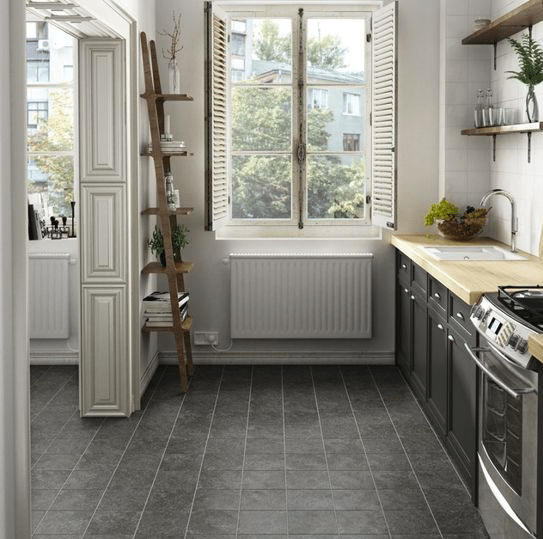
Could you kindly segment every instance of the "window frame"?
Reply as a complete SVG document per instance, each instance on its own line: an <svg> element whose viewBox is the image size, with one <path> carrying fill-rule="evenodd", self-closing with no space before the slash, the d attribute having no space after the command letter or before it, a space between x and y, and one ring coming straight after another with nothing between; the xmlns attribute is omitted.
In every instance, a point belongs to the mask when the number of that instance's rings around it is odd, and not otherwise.
<svg viewBox="0 0 543 539"><path fill-rule="evenodd" d="M324 219L311 219L307 214L307 177L301 169L307 162L300 164L296 158L300 131L306 129L307 103L307 92L309 88L317 88L328 89L332 87L345 88L351 85L344 82L309 83L305 78L306 58L304 53L303 60L293 60L291 84L282 84L272 83L268 85L273 88L282 87L292 88L292 138L293 146L290 154L292 159L291 210L291 219L240 219L232 216L231 145L229 140L227 160L229 164L228 173L228 195L229 196L227 227L253 228L264 230L286 228L291 227L300 229L338 227L358 227L371 225L371 205L365 202L365 213L363 218L341 219L332 218ZM301 38L305 41L308 19L337 19L360 18L366 21L366 33L370 33L370 21L374 10L366 6L336 6L328 8L324 6L306 6L300 5L264 5L253 8L221 6L222 10L227 14L229 19L227 29L230 34L230 20L237 18L258 18L281 19L290 18L292 22L292 50L296 51ZM371 190L371 179L369 173L371 169L371 153L370 149L371 137L370 116L368 112L364 120L364 156L366 164L365 195L366 201ZM370 111L371 63L371 46L364 46L366 111ZM232 89L241 85L237 82L233 84L228 78L227 87L228 103L231 103ZM301 7L305 10L300 26L298 12ZM334 151L330 154L345 153L346 156L352 156L353 152ZM304 88L300 90L299 79L304 76ZM231 133L231 117L229 113L228 122L228 133ZM254 88L254 82L246 85ZM302 106L305 112L303 116L300 110ZM353 87L360 87L360 84L352 84ZM226 68L230 74L230 65ZM327 152L317 152L323 155Z"/></svg>
<svg viewBox="0 0 543 539"><path fill-rule="evenodd" d="M230 220L230 182L225 180L226 144L225 127L228 119L227 111L223 106L227 87L231 79L222 75L224 69L229 69L226 39L226 20L235 17L247 17L262 18L285 16L284 7L290 5L294 10L299 8L291 4L269 5L238 3L228 2L223 4L207 1L205 5L207 20L206 97L206 230L215 231L215 239L286 238L380 238L382 228L396 229L397 165L397 67L398 0L393 0L383 7L381 2L361 0L359 4L335 5L331 7L320 5L302 5L311 16L329 18L335 15L348 18L361 13L371 20L371 25L366 28L372 42L365 50L370 59L367 65L380 74L377 81L372 78L365 95L368 104L366 118L373 119L373 125L365 131L366 157L367 162L366 175L366 224L359 219L347 220L327 219L329 226L309 226L299 229L274 222L267 226L262 226L253 220L237 225ZM385 110L383 105L385 98L389 104Z"/></svg>

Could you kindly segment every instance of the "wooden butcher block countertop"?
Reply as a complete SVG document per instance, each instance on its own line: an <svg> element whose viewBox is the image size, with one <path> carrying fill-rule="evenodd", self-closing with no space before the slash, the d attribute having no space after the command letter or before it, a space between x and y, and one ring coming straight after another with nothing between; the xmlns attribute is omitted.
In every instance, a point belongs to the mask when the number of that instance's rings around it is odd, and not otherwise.
<svg viewBox="0 0 543 539"><path fill-rule="evenodd" d="M402 252L465 302L472 305L476 303L482 294L496 292L498 286L509 285L530 285L543 284L543 263L541 259L523 252L518 252L527 260L469 261L444 261L433 258L424 248L430 246L460 246L465 245L458 242L449 241L437 235L393 235L391 241L392 245ZM543 334L529 339L529 351L543 363ZM486 238L481 238L464 244L468 246L481 245L495 245L509 250L509 247L499 242Z"/></svg>

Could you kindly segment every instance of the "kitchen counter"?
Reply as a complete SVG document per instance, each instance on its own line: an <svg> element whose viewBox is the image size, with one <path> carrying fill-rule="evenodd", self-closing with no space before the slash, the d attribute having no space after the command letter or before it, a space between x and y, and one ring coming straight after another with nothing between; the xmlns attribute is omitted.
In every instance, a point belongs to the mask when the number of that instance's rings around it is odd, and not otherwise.
<svg viewBox="0 0 543 539"><path fill-rule="evenodd" d="M541 259L523 252L518 253L527 258L526 260L470 261L445 261L435 259L422 248L428 246L459 245L459 243L447 240L437 235L393 235L390 241L393 245L431 275L442 283L457 296L465 302L472 305L476 303L482 294L496 292L499 285L510 285L543 284L543 263ZM543 334L529 340L529 351L543 363ZM465 245L493 245L505 248L509 248L502 243L486 238L481 238L470 242Z"/></svg>

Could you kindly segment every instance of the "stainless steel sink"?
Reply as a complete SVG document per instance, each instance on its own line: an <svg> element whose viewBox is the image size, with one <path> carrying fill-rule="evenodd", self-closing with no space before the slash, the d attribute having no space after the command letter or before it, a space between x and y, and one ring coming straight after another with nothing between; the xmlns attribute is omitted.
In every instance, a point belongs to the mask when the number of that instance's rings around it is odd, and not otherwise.
<svg viewBox="0 0 543 539"><path fill-rule="evenodd" d="M481 261L526 260L526 258L518 254L499 247L493 246L426 246L424 248L429 255L439 260L448 261Z"/></svg>

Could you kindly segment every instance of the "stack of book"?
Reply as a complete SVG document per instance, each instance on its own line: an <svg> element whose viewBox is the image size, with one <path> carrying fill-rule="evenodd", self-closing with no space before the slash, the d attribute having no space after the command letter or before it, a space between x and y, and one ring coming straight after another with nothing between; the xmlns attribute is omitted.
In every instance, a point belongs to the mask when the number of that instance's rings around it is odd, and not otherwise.
<svg viewBox="0 0 543 539"><path fill-rule="evenodd" d="M170 296L169 292L159 292L157 291L147 296L143 300L144 314L146 326L151 327L162 327L173 326L173 319ZM178 303L180 312L180 316L182 321L186 318L188 312L189 296L189 292L179 292L178 297Z"/></svg>

